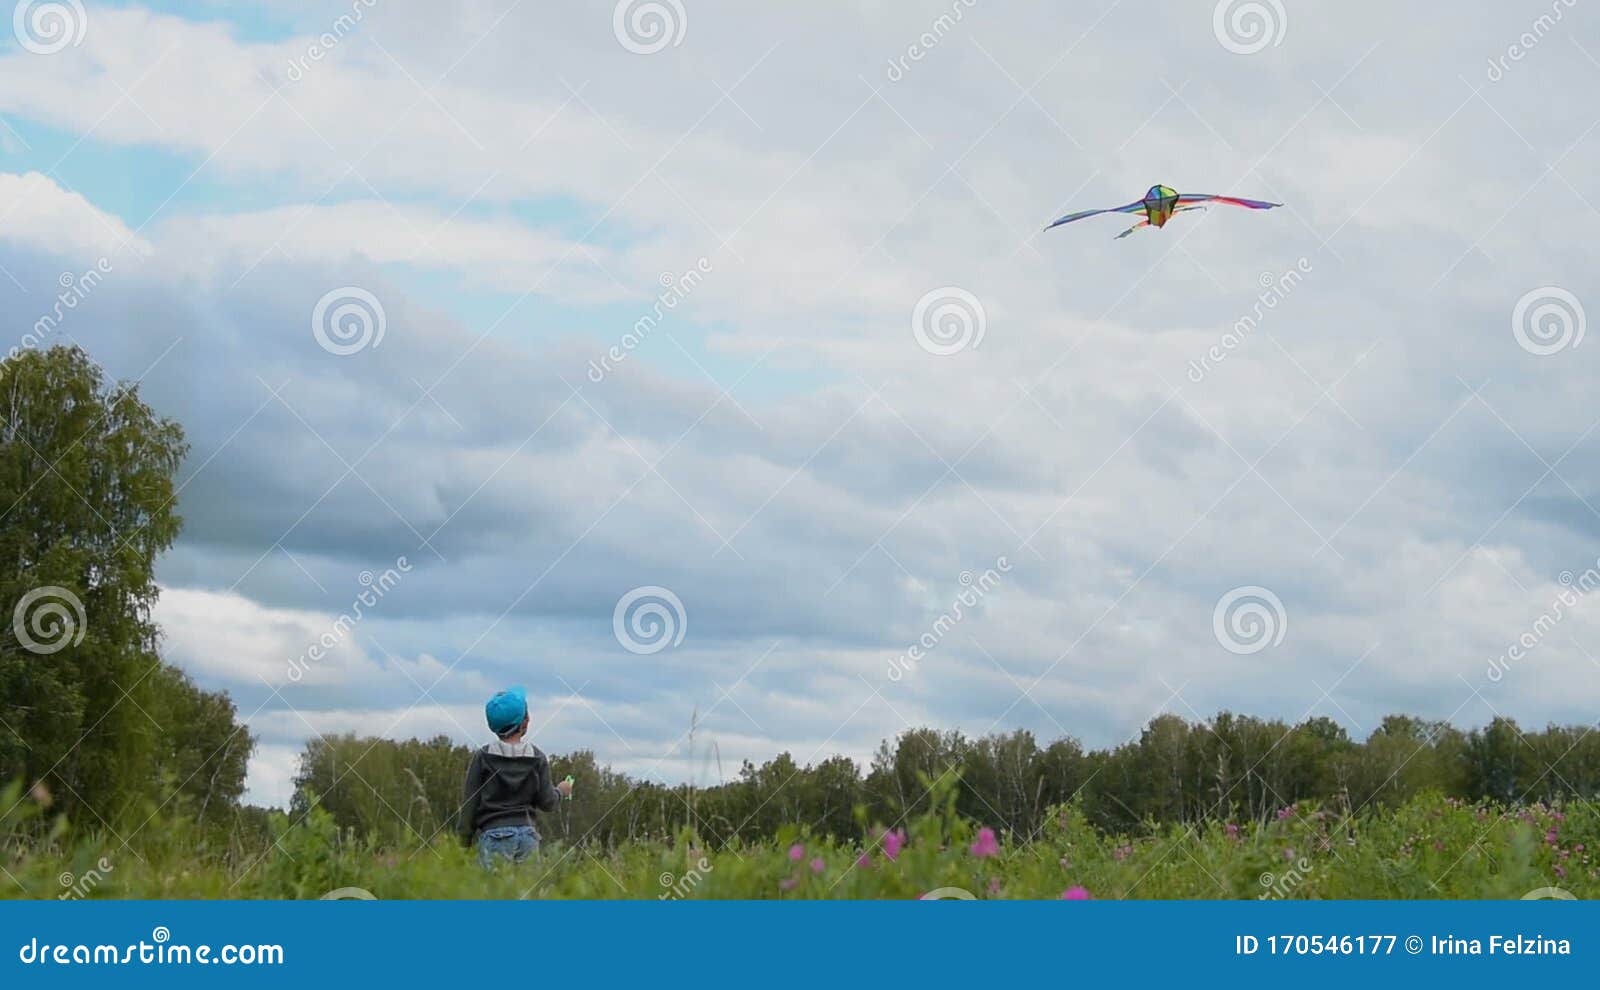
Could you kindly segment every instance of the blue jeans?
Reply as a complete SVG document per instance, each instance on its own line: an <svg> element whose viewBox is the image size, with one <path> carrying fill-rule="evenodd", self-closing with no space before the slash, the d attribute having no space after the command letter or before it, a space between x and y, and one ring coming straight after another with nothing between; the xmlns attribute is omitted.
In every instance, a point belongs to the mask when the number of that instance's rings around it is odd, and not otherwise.
<svg viewBox="0 0 1600 990"><path fill-rule="evenodd" d="M486 828L478 834L477 851L479 862L486 871L493 868L495 858L509 859L512 863L520 863L538 852L540 840L538 832L530 825Z"/></svg>

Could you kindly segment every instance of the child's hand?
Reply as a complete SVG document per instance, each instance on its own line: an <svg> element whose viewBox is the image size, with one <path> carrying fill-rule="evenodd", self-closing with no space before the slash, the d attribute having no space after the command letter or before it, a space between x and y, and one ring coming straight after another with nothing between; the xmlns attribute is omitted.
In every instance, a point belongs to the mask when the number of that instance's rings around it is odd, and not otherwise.
<svg viewBox="0 0 1600 990"><path fill-rule="evenodd" d="M569 798L572 792L573 784L572 780L569 778L561 781L556 784L556 788L564 798Z"/></svg>

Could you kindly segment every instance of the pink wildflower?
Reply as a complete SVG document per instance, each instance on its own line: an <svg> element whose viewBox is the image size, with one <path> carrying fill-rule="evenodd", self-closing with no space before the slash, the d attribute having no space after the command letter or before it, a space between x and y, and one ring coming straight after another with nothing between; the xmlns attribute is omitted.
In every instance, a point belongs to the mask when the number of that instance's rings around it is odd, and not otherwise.
<svg viewBox="0 0 1600 990"><path fill-rule="evenodd" d="M805 857L805 849L802 844L796 843L789 849L788 854L790 860L794 862L799 862Z"/></svg>
<svg viewBox="0 0 1600 990"><path fill-rule="evenodd" d="M870 868L870 858L868 853L862 852L855 861L855 865L859 868L865 869Z"/></svg>
<svg viewBox="0 0 1600 990"><path fill-rule="evenodd" d="M1117 847L1113 850L1113 858L1117 861L1124 861L1132 852L1133 848L1130 844Z"/></svg>
<svg viewBox="0 0 1600 990"><path fill-rule="evenodd" d="M1062 892L1059 899L1070 900L1085 900L1092 899L1090 893L1082 886L1073 886Z"/></svg>
<svg viewBox="0 0 1600 990"><path fill-rule="evenodd" d="M884 852L887 858L892 861L896 860L902 848L906 842L906 836L902 829L884 833L882 840Z"/></svg>
<svg viewBox="0 0 1600 990"><path fill-rule="evenodd" d="M975 857L984 858L997 855L999 851L999 846L994 832L991 828L985 827L980 829L977 839L969 848L970 853Z"/></svg>
<svg viewBox="0 0 1600 990"><path fill-rule="evenodd" d="M794 889L799 882L797 878L793 877L789 877L779 881L779 886L780 890L786 891Z"/></svg>
<svg viewBox="0 0 1600 990"><path fill-rule="evenodd" d="M826 865L824 859L820 856L811 859L810 866L813 873L820 873L824 871Z"/></svg>

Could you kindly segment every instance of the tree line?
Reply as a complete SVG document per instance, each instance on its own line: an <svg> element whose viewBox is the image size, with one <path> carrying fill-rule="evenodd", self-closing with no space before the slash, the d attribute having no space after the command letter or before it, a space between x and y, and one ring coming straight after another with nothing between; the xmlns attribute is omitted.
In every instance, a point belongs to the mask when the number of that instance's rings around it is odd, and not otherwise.
<svg viewBox="0 0 1600 990"><path fill-rule="evenodd" d="M1467 732L1442 722L1394 714L1360 742L1327 717L1287 723L1224 712L1201 723L1166 714L1153 719L1136 739L1112 748L1087 750L1070 738L1042 744L1027 730L970 738L952 730L914 729L883 743L866 768L839 756L801 767L788 752L759 765L745 762L732 780L707 787L636 779L600 764L589 750L551 758L556 778L572 773L579 782L572 799L540 823L547 839L606 844L676 835L687 827L710 844L764 840L793 824L836 837L862 839L873 826L891 826L930 808L930 784L946 777L955 783L957 812L1023 839L1036 833L1055 806L1075 801L1092 823L1108 831L1135 832L1171 823L1261 821L1294 804L1311 800L1342 816L1401 803L1427 789L1469 801L1512 803L1600 797L1600 738L1583 725L1524 732L1506 718ZM444 738L398 741L344 735L312 739L301 757L291 815L303 816L315 802L342 827L388 843L444 841L454 832L462 775L472 749Z"/></svg>

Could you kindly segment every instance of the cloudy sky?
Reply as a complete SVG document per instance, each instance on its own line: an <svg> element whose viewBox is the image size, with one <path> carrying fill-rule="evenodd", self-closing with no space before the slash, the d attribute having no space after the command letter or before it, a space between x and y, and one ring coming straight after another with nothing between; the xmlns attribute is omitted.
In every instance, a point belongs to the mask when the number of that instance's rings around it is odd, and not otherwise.
<svg viewBox="0 0 1600 990"><path fill-rule="evenodd" d="M0 53L0 343L76 342L186 428L194 449L181 473L184 536L160 566L165 654L207 687L228 690L258 738L250 799L285 803L297 751L316 732L483 737L481 702L499 684L527 684L538 743L662 779L710 781L786 749L803 763L839 752L861 759L908 724L1074 736L1093 746L1125 741L1155 714L1330 715L1361 737L1394 710L1478 725L1493 717L1590 723L1600 714L1600 608L1581 601L1600 552L1600 343L1580 344L1600 299L1598 221L1600 21L1591 7L1554 0L1485 4L1469 17L1374 1L1002 3L966 0L768 5L718 1L294 0L241 16L228 4L22 0ZM1105 216L1041 234L1060 212L1129 202L1154 183L1284 202L1266 213L1219 207L1114 241L1129 219Z"/></svg>

